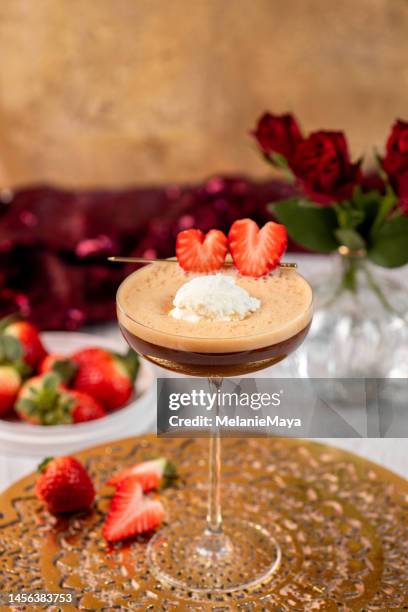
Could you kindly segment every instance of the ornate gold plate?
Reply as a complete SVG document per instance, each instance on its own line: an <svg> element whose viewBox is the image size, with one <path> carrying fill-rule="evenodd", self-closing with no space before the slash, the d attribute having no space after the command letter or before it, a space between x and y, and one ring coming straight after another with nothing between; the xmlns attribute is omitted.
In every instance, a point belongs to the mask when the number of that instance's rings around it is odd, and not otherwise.
<svg viewBox="0 0 408 612"><path fill-rule="evenodd" d="M201 601L191 594L172 590L156 582L145 561L146 535L122 545L108 547L102 539L101 530L110 491L103 484L114 470L150 456L165 456L177 463L181 476L178 484L162 493L169 521L189 516L204 520L206 498L207 440L159 439L150 436L130 439L90 449L79 454L94 478L99 493L95 509L89 514L57 519L49 516L33 495L34 474L22 479L0 496L0 592L43 589L53 592L72 590L78 599L75 606L19 607L14 610L124 610L176 611L180 610L226 612L238 610L261 611L389 612L408 610L408 483L389 471L346 452L315 443L280 439L224 439L223 474L224 514L256 521L268 529L280 543L283 553L281 566L271 580L254 591L217 595Z"/></svg>

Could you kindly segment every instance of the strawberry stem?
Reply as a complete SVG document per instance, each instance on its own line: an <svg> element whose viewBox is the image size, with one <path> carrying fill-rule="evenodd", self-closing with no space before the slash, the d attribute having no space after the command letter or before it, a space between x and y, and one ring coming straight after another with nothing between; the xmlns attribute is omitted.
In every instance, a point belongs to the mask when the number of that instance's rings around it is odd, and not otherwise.
<svg viewBox="0 0 408 612"><path fill-rule="evenodd" d="M10 335L4 335L0 337L0 362L13 362L22 359L23 355L23 348L21 342L16 338Z"/></svg>
<svg viewBox="0 0 408 612"><path fill-rule="evenodd" d="M115 355L125 367L132 382L132 384L135 380L139 369L140 363L138 355L132 349L128 349L126 355L115 354Z"/></svg>
<svg viewBox="0 0 408 612"><path fill-rule="evenodd" d="M66 383L70 383L74 377L78 369L79 365L72 360L68 359L61 359L55 361L52 367L51 371L59 376L62 382Z"/></svg>
<svg viewBox="0 0 408 612"><path fill-rule="evenodd" d="M55 458L51 457L47 457L38 465L37 470L38 472L43 473L45 472L46 468L50 462Z"/></svg>

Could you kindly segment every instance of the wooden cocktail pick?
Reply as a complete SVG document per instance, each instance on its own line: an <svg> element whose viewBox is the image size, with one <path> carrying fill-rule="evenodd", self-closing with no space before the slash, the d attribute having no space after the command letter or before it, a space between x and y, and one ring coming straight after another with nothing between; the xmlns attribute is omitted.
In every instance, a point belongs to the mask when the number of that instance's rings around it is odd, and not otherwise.
<svg viewBox="0 0 408 612"><path fill-rule="evenodd" d="M107 259L112 262L125 263L154 263L158 262L171 263L178 263L176 259L162 259L152 258L134 257L112 256ZM279 264L279 267L282 268L297 269L297 264L293 262L284 262ZM227 261L222 265L225 267L230 267L234 265L233 261L229 262Z"/></svg>

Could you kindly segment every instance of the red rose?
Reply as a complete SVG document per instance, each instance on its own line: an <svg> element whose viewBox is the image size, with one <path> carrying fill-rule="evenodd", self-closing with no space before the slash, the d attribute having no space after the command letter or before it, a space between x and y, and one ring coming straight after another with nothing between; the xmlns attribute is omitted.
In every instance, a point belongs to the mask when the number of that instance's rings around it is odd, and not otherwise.
<svg viewBox="0 0 408 612"><path fill-rule="evenodd" d="M328 205L334 202L350 198L354 188L361 179L360 162L352 164L350 159L346 140L342 132L328 131L319 131L309 135L303 142L298 145L291 166L301 186L309 198L320 205Z"/></svg>
<svg viewBox="0 0 408 612"><path fill-rule="evenodd" d="M256 129L252 133L264 154L268 156L273 153L277 153L284 156L288 161L292 158L297 145L301 142L303 138L300 129L296 120L291 114L275 115L266 112L258 121Z"/></svg>
<svg viewBox="0 0 408 612"><path fill-rule="evenodd" d="M400 198L400 206L405 213L408 213L408 123L398 119L395 123L387 140L385 156L382 161L383 168L388 175L392 186L397 194Z"/></svg>
<svg viewBox="0 0 408 612"><path fill-rule="evenodd" d="M397 119L387 140L386 149L386 153L383 162L383 167L392 181L400 175L408 172L408 123Z"/></svg>

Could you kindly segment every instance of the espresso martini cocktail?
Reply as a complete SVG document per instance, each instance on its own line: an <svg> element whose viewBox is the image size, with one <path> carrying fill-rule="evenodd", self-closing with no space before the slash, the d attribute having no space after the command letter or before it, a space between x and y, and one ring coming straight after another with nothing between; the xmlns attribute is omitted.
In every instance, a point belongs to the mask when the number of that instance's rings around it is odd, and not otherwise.
<svg viewBox="0 0 408 612"><path fill-rule="evenodd" d="M123 281L117 293L117 315L122 332L131 347L145 358L161 367L189 376L207 376L210 388L217 396L224 376L239 376L268 367L282 360L299 346L307 334L312 318L312 291L308 283L295 269L282 267L279 262L286 246L286 231L284 226L269 221L261 230L252 220L244 219L234 223L227 237L218 230L212 230L206 235L194 229L181 232L177 238L176 250L177 261L166 260L147 265L132 274ZM217 593L224 593L253 588L267 580L280 566L281 550L270 531L259 525L235 516L234 509L229 508L230 515L223 519L221 511L221 437L216 429L210 439L208 505L206 524L187 516L159 531L149 543L147 553L151 569L163 583L207 598ZM214 411L220 410L215 400Z"/></svg>
<svg viewBox="0 0 408 612"><path fill-rule="evenodd" d="M140 355L162 367L185 374L205 377L214 376L237 376L268 367L284 358L299 346L306 334L312 317L312 294L310 286L294 269L278 269L271 275L257 279L238 275L236 270L225 268L219 274L200 276L186 274L177 264L164 262L149 265L130 275L122 284L118 293L118 318L123 333L129 343Z"/></svg>

